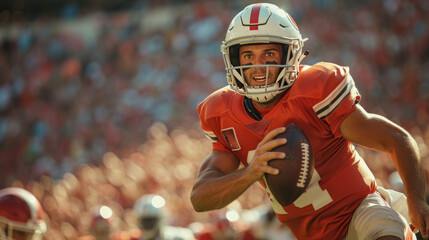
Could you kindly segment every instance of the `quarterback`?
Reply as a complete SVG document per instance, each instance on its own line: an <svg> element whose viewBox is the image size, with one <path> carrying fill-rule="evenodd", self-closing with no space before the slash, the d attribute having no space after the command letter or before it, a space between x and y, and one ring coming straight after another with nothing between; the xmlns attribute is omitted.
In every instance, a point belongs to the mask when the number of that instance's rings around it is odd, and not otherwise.
<svg viewBox="0 0 429 240"><path fill-rule="evenodd" d="M299 64L308 53L303 51L304 41L296 24L289 14L273 4L259 3L248 6L234 17L227 30L226 38L221 47L226 67L226 77L229 86L220 89L208 96L197 108L202 129L213 142L212 150L201 165L191 193L191 201L196 211L208 211L224 207L237 198L255 182L259 182L265 189L279 220L291 229L297 239L416 239L410 225L419 230L424 237L429 238L429 207L425 200L425 178L416 142L404 129L381 116L369 113L360 105L361 98L348 68L331 63L321 62L311 66ZM270 151L275 147L287 143L287 139L272 139L282 132L290 122L299 126L310 141L314 154L314 172L309 186L297 200L288 206L282 206L270 192L264 178L264 174L278 174L278 170L267 165L268 161L284 157L284 153ZM374 176L354 147L352 143L376 150L388 153L395 164L404 183L406 196L377 186ZM397 212L393 206L392 196L402 198L408 212Z"/></svg>

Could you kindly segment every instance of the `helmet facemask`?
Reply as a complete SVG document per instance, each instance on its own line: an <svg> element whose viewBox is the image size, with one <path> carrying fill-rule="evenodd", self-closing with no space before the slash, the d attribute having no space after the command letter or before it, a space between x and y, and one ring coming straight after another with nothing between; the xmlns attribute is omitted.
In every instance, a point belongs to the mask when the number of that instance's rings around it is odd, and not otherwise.
<svg viewBox="0 0 429 240"><path fill-rule="evenodd" d="M268 63L261 65L246 65L240 66L238 58L238 50L241 45L233 45L225 50L229 52L223 56L231 56L224 58L226 66L227 80L231 88L239 93L248 97L258 102L267 102L273 99L277 95L292 85L298 74L299 61L298 56L302 56L302 47L297 41L293 44L281 44L283 50L282 53L282 59L280 63ZM253 86L249 85L245 78L244 73L246 70L252 68L265 68L265 85L259 86ZM279 68L275 83L268 84L270 68Z"/></svg>
<svg viewBox="0 0 429 240"><path fill-rule="evenodd" d="M164 226L166 219L164 208L165 204L165 199L159 195L151 194L143 196L137 200L134 206L134 210L137 216L138 224L143 233L146 238L150 239L154 238L159 235L162 227Z"/></svg>
<svg viewBox="0 0 429 240"><path fill-rule="evenodd" d="M30 240L39 240L42 238L42 234L46 231L46 226L44 222L42 222L40 226L33 226L32 223L25 224L16 222L0 217L0 239L10 240L14 240L17 234L18 235L23 235L27 236L23 239Z"/></svg>

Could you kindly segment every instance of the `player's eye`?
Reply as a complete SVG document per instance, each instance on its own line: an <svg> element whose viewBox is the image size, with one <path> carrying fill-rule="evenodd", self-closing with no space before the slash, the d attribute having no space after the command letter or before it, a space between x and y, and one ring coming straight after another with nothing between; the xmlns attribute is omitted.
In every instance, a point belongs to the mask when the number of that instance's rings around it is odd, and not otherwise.
<svg viewBox="0 0 429 240"><path fill-rule="evenodd" d="M251 57L251 54L247 54L243 55L243 58L246 59L251 59L252 55Z"/></svg>
<svg viewBox="0 0 429 240"><path fill-rule="evenodd" d="M265 56L270 57L276 56L275 55L275 53L273 52L267 52L265 55Z"/></svg>

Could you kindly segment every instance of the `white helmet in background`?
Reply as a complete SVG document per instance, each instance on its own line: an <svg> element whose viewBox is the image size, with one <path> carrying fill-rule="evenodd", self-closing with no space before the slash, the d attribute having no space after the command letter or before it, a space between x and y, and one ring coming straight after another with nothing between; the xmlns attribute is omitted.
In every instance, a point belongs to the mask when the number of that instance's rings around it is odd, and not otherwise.
<svg viewBox="0 0 429 240"><path fill-rule="evenodd" d="M134 206L134 211L137 217L138 222L139 226L143 233L145 238L151 239L160 234L161 228L162 227L165 215L164 210L165 203L165 199L159 195L153 194L149 194L141 197L137 200Z"/></svg>
<svg viewBox="0 0 429 240"><path fill-rule="evenodd" d="M289 14L275 5L268 3L256 3L248 6L234 17L229 26L227 31L225 40L221 46L221 51L225 61L227 80L230 87L237 92L259 102L267 102L271 100L278 94L292 85L298 74L300 61L309 53L302 53L304 41L295 22ZM240 66L239 61L239 50L240 46L250 44L259 44L277 43L283 45L283 58L280 64L250 65ZM280 68L279 74L273 84L269 84L266 82L264 86L250 86L245 80L243 73L244 70L253 67L265 67L268 75L268 67L276 67Z"/></svg>
<svg viewBox="0 0 429 240"><path fill-rule="evenodd" d="M105 240L110 239L110 234L112 230L112 220L113 212L111 208L107 206L103 205L104 206L99 206L92 212L91 221L89 228L89 231L92 236L97 240Z"/></svg>

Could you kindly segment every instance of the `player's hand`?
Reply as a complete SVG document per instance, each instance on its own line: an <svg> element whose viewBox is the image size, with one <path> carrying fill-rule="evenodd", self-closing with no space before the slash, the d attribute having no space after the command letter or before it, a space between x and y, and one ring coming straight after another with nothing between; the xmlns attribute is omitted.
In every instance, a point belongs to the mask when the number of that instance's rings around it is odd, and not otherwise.
<svg viewBox="0 0 429 240"><path fill-rule="evenodd" d="M419 230L421 234L424 239L429 239L429 207L425 200L424 199L414 200L410 198L407 199L408 203L408 208L410 220L413 226L414 226Z"/></svg>
<svg viewBox="0 0 429 240"><path fill-rule="evenodd" d="M257 146L253 158L246 169L247 172L253 181L256 181L261 179L265 173L277 175L279 172L279 170L268 166L268 161L275 159L280 159L285 157L285 153L279 152L271 152L272 149L276 147L286 143L288 141L285 139L272 139L277 135L285 131L286 129L285 127L281 127L273 130L268 133L261 141Z"/></svg>

